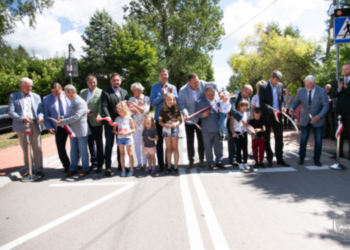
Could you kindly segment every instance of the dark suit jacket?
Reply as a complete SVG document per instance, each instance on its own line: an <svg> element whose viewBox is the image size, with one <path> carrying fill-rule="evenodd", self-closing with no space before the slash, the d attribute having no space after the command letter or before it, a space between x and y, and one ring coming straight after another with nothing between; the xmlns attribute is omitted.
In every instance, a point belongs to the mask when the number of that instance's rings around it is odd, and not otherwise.
<svg viewBox="0 0 350 250"><path fill-rule="evenodd" d="M338 114L339 113L344 113L348 115L350 115L350 88L349 84L348 87L346 89L342 88L342 91L338 92L338 83L337 80L334 86L332 94L332 98L337 98L337 101L335 106L334 107L333 111ZM344 78L342 78L341 81L344 81Z"/></svg>
<svg viewBox="0 0 350 250"><path fill-rule="evenodd" d="M239 122L241 121L242 117L238 112L237 109L239 101L243 98L242 97L241 91L237 96L230 99L231 107L231 109L229 113L231 117L232 117Z"/></svg>
<svg viewBox="0 0 350 250"><path fill-rule="evenodd" d="M259 96L260 106L262 109L262 117L265 121L270 119L270 116L273 115L273 97L272 88L270 84L270 81L264 83L259 86ZM279 82L277 85L278 91L278 103L280 111L282 110L282 109L285 105L283 95L283 88L284 90L283 84Z"/></svg>
<svg viewBox="0 0 350 250"><path fill-rule="evenodd" d="M103 91L101 97L102 113L101 117L109 117L114 121L117 116L119 116L116 109L116 105L121 101L127 100L129 99L127 91L121 88L120 89L121 98L118 98L113 89L112 86L111 86L104 90ZM107 122L103 123L107 125Z"/></svg>

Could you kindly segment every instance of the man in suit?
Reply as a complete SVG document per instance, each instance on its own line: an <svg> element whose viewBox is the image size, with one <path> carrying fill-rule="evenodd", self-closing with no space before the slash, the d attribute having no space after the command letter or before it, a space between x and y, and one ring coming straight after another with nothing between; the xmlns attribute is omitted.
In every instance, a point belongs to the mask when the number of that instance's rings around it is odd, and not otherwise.
<svg viewBox="0 0 350 250"><path fill-rule="evenodd" d="M343 79L339 79L337 83L334 86L332 94L332 98L337 98L337 100L333 110L336 115L341 115L341 121L344 127L344 131L340 136L340 147L339 151L340 157L344 157L343 149L344 137L345 130L348 136L350 138L350 91L349 85L350 77L350 63L345 63L342 68L342 73L344 77ZM350 162L350 140L349 138L349 153L348 159ZM330 158L336 159L336 154Z"/></svg>
<svg viewBox="0 0 350 250"><path fill-rule="evenodd" d="M111 86L106 89L102 91L101 99L102 111L102 117L110 117L112 122L119 116L117 112L116 106L119 102L124 101L129 99L128 92L120 87L122 80L121 76L117 73L112 73L110 80ZM110 121L109 123L104 121L104 130L106 143L105 146L105 168L106 166L105 175L108 177L112 175L111 168L112 161L111 163L112 152L114 141L117 136L113 132L113 128ZM121 170L119 147L117 147L118 170L122 171ZM95 119L99 120L99 116Z"/></svg>
<svg viewBox="0 0 350 250"><path fill-rule="evenodd" d="M283 124L276 121L275 117L275 113L279 111L286 113L284 105L283 92L283 85L280 81L282 77L282 73L277 70L272 72L269 81L264 83L260 85L259 90L259 94L260 106L262 109L262 117L265 121L266 131L265 144L267 156L267 166L272 168L273 151L272 153L270 142L270 138L271 128L273 129L275 140L275 152L277 160L277 164L288 167L291 166L285 162L283 158ZM282 114L279 114L279 120L282 121Z"/></svg>
<svg viewBox="0 0 350 250"><path fill-rule="evenodd" d="M57 127L55 122L48 117L56 119L67 116L69 111L70 101L65 95L64 91L62 91L62 86L56 82L51 84L50 88L52 94L49 95L43 98L43 103L45 118L44 123L46 127L50 133L55 135L55 140L59 158L64 168L64 172L68 174L70 163L67 153L66 148L66 143L68 136L67 131L62 127Z"/></svg>
<svg viewBox="0 0 350 250"><path fill-rule="evenodd" d="M229 114L229 115L235 119L235 120L240 121L242 120L242 117L237 111L238 104L241 99L249 100L247 99L252 96L253 92L253 90L252 86L248 84L249 85L244 85L242 89L238 94L238 95L230 99L231 106L231 110ZM228 142L229 156L229 160L230 164L234 166L238 166L238 165L235 161L236 148L234 140L230 129L228 129L229 138ZM229 128L229 120L231 119L228 119L227 124L227 128ZM244 122L247 127L248 125L249 124Z"/></svg>
<svg viewBox="0 0 350 250"><path fill-rule="evenodd" d="M186 120L191 114L195 113L196 104L197 100L203 98L205 95L205 90L207 86L213 86L220 96L224 95L218 90L216 83L212 82L206 82L198 79L197 75L193 73L188 75L188 83L181 88L179 92L178 103L185 120L185 126L187 141L187 148L189 164L188 168L191 169L194 165L194 153L195 155L194 146L194 134L196 133L198 145L198 152L200 163L200 167L204 167L204 147L203 143L202 134L199 128L194 124L200 125L200 121L197 117L193 117L187 121Z"/></svg>
<svg viewBox="0 0 350 250"><path fill-rule="evenodd" d="M163 127L159 123L159 113L164 104L164 97L168 92L173 93L177 101L178 97L177 92L177 88L173 85L167 82L169 77L168 70L164 68L162 68L159 73L160 82L152 86L151 91L151 103L155 108L154 120L156 121L156 127L158 135L157 148L157 153L158 165L159 167L158 172L163 172L164 168L164 157L163 140L162 131Z"/></svg>
<svg viewBox="0 0 350 250"><path fill-rule="evenodd" d="M72 84L67 84L64 89L66 97L71 101L71 105L67 116L63 118L58 120L57 126L62 126L69 125L69 126L74 134L74 138L70 137L71 147L70 151L71 163L69 170L65 177L69 177L77 173L77 160L80 153L82 160L82 171L79 175L79 177L83 177L89 174L89 157L87 147L87 143L89 132L89 128L87 122L87 106L85 102L81 97L77 95L76 89Z"/></svg>
<svg viewBox="0 0 350 250"><path fill-rule="evenodd" d="M301 104L302 106L301 114L300 118L300 122L302 134L300 142L299 159L298 164L303 165L306 153L307 142L309 137L310 130L313 126L314 130L315 143L314 148L314 155L313 159L316 166L322 166L320 160L322 149L322 138L325 121L325 116L329 108L329 103L326 90L316 85L316 77L310 75L305 78L305 87L300 90L293 103L290 108L289 113L292 116L294 110Z"/></svg>
<svg viewBox="0 0 350 250"><path fill-rule="evenodd" d="M329 103L329 108L327 113L325 117L326 122L324 128L323 138L329 138L329 131L331 134L331 140L335 140L335 127L336 129L335 122L335 118L333 110L333 101L334 101L331 96L332 94L332 86L331 84L327 84L325 87L325 91L326 90Z"/></svg>
<svg viewBox="0 0 350 250"><path fill-rule="evenodd" d="M33 152L34 161L32 172L39 176L44 176L43 169L43 159L41 145L41 133L44 114L40 96L32 92L33 82L31 79L25 77L20 80L20 91L11 94L9 99L8 108L8 114L13 120L12 127L13 131L17 133L23 153L24 165L29 170L28 154L27 149L26 130L25 126L28 122L31 130L30 139ZM29 175L28 170L23 176Z"/></svg>
<svg viewBox="0 0 350 250"><path fill-rule="evenodd" d="M81 98L87 102L88 108L87 112L89 129L90 129L91 133L88 137L88 141L90 156L90 160L91 164L90 171L96 168L95 172L98 173L102 172L102 169L104 161L103 143L102 134L103 131L101 123L95 120L101 112L101 100L102 90L97 87L97 80L95 76L91 75L87 77L87 84L88 88L81 91L80 94Z"/></svg>
<svg viewBox="0 0 350 250"><path fill-rule="evenodd" d="M225 169L222 162L223 158L223 146L221 141L220 143L219 122L219 114L217 102L215 99L215 88L212 86L207 86L205 92L205 96L198 100L196 104L195 113L202 109L211 105L212 107L206 111L200 113L196 115L196 118L201 119L202 132L203 138L203 142L205 146L205 152L208 168L209 170L213 170L215 162L218 168ZM214 147L216 159L214 163L212 151Z"/></svg>

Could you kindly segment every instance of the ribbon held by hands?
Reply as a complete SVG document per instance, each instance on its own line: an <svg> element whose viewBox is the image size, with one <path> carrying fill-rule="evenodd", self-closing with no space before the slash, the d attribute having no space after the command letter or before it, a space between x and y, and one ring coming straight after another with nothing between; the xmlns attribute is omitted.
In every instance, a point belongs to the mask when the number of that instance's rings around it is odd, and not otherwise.
<svg viewBox="0 0 350 250"><path fill-rule="evenodd" d="M74 138L75 136L75 134L69 125L63 125L65 126L61 126L64 128L71 138ZM55 123L59 122L59 120L51 117L48 117L48 119L49 119L55 122Z"/></svg>
<svg viewBox="0 0 350 250"><path fill-rule="evenodd" d="M104 117L106 118L101 118L101 120L109 122L111 125L112 126L118 126L117 122L112 122L111 118L109 117Z"/></svg>
<svg viewBox="0 0 350 250"><path fill-rule="evenodd" d="M283 112L278 111L274 113L276 121L279 123L280 123L279 116L280 113L282 113L293 125L296 130L296 133L299 134L299 130L297 126L291 117L287 115L287 114Z"/></svg>

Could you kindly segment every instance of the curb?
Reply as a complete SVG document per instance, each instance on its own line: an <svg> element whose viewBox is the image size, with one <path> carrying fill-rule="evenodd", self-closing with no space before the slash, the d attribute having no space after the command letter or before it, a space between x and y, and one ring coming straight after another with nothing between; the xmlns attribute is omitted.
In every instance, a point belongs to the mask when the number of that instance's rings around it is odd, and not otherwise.
<svg viewBox="0 0 350 250"><path fill-rule="evenodd" d="M21 179L23 174L26 172L26 168L24 167L21 168L4 176L1 176L0 179L0 188L4 187L5 186L13 181L16 181ZM48 157L44 159L43 160L43 164L44 166L59 159L58 155L53 155L55 156Z"/></svg>

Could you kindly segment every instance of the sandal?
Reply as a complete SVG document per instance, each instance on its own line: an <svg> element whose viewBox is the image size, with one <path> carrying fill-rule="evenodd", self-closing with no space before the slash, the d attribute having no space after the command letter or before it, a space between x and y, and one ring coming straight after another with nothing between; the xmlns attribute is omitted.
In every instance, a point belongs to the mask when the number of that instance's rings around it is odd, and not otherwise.
<svg viewBox="0 0 350 250"><path fill-rule="evenodd" d="M171 168L168 168L165 173L166 174L170 174L171 172Z"/></svg>
<svg viewBox="0 0 350 250"><path fill-rule="evenodd" d="M178 169L176 168L172 170L172 174L174 175L178 174Z"/></svg>

